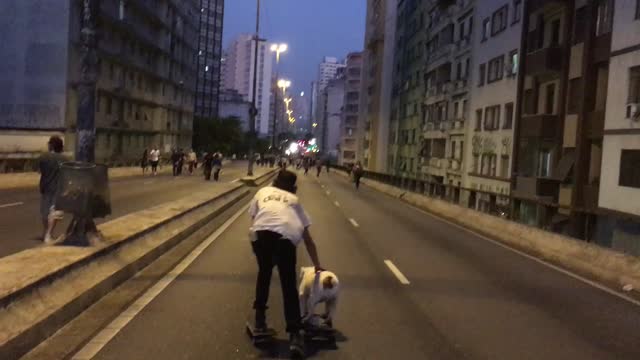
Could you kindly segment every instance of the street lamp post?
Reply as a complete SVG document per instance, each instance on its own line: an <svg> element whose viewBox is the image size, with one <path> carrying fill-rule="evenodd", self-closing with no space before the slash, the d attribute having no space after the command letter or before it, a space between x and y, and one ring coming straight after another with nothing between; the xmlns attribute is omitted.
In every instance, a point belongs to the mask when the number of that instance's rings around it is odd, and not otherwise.
<svg viewBox="0 0 640 360"><path fill-rule="evenodd" d="M250 112L249 131L249 136L248 165L247 176L253 176L253 172L255 145L256 130L255 128L258 111L256 105L257 83L257 77L259 49L259 42L260 6L260 0L257 0L256 17L256 29L254 39L254 64L253 79L252 100L252 104Z"/></svg>
<svg viewBox="0 0 640 360"><path fill-rule="evenodd" d="M286 52L288 48L287 44L281 43L283 44L273 44L270 49L271 51L276 53L276 79L280 78L279 77L279 65L280 57L281 53ZM273 121L272 128L273 126L272 133L272 141L271 145L273 149L275 149L276 141L276 132L277 118L278 96L278 91L275 91L274 98L274 112Z"/></svg>
<svg viewBox="0 0 640 360"><path fill-rule="evenodd" d="M282 89L284 102L286 106L285 107L285 111L289 111L289 103L291 102L291 98L287 98L286 95L286 91L291 85L291 81L283 79L279 79L277 83L277 86ZM274 134L275 132L275 126L274 128ZM274 142L275 144L275 140L274 138ZM276 108L277 110L277 105Z"/></svg>

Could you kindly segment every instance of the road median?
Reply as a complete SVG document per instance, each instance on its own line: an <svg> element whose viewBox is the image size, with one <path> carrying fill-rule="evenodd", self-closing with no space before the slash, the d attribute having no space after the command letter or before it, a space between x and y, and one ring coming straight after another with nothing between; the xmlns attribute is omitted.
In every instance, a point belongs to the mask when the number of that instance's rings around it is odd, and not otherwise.
<svg viewBox="0 0 640 360"><path fill-rule="evenodd" d="M200 192L179 200L127 215L100 225L99 229L105 240L98 246L85 248L61 246L34 248L0 259L0 359L16 359L50 336L64 325L118 285L128 279L186 238L203 227L235 204L247 198L250 188L240 183L218 185L205 192ZM260 172L259 178L268 179L275 171Z"/></svg>
<svg viewBox="0 0 640 360"><path fill-rule="evenodd" d="M624 291L630 296L636 299L640 298L640 259L635 257L598 246L594 244L549 232L526 225L504 219L427 196L402 189L370 179L362 179L361 183L381 192L398 199L427 212L518 250L543 260L591 280L598 282L618 292ZM339 170L335 172L347 178L346 173Z"/></svg>

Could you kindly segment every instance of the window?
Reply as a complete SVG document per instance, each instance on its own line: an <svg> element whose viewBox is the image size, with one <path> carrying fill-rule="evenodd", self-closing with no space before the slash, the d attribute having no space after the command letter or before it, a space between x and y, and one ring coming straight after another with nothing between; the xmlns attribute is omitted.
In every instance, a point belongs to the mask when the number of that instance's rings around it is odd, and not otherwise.
<svg viewBox="0 0 640 360"><path fill-rule="evenodd" d="M119 20L124 20L125 18L125 13L126 7L125 0L120 0L119 5Z"/></svg>
<svg viewBox="0 0 640 360"><path fill-rule="evenodd" d="M596 35L599 36L611 32L612 28L612 4L610 0L603 0L598 4L597 9Z"/></svg>
<svg viewBox="0 0 640 360"><path fill-rule="evenodd" d="M519 62L518 50L516 49L517 50L513 50L509 53L508 64L507 73L509 77L514 77L516 76L518 72Z"/></svg>
<svg viewBox="0 0 640 360"><path fill-rule="evenodd" d="M484 124L484 130L496 130L500 128L500 104L495 106L488 107L485 109Z"/></svg>
<svg viewBox="0 0 640 360"><path fill-rule="evenodd" d="M555 93L556 87L555 83L553 83L546 86L546 94L545 109L545 113L548 114L553 114L555 111Z"/></svg>
<svg viewBox="0 0 640 360"><path fill-rule="evenodd" d="M630 104L640 103L640 66L633 67L629 69L629 85L628 98L627 102Z"/></svg>
<svg viewBox="0 0 640 360"><path fill-rule="evenodd" d="M489 18L487 18L483 20L483 26L482 41L486 41L489 37L491 30L491 19Z"/></svg>
<svg viewBox="0 0 640 360"><path fill-rule="evenodd" d="M512 103L509 103L505 104L505 121L503 127L503 129L511 129L513 125L514 109L514 103L510 102Z"/></svg>
<svg viewBox="0 0 640 360"><path fill-rule="evenodd" d="M514 0L513 3L513 22L514 24L519 22L521 20L522 4L522 0Z"/></svg>
<svg viewBox="0 0 640 360"><path fill-rule="evenodd" d="M479 164L480 160L479 155L473 155L473 164L472 173L474 173L478 174L480 171Z"/></svg>
<svg viewBox="0 0 640 360"><path fill-rule="evenodd" d="M476 120L475 131L480 131L482 130L482 126L483 110L481 109L477 109L476 112Z"/></svg>
<svg viewBox="0 0 640 360"><path fill-rule="evenodd" d="M640 0L636 0L636 4L635 19L640 19Z"/></svg>
<svg viewBox="0 0 640 360"><path fill-rule="evenodd" d="M538 158L538 168L537 177L551 177L551 151L547 149L544 149L539 151Z"/></svg>
<svg viewBox="0 0 640 360"><path fill-rule="evenodd" d="M491 35L494 36L505 30L507 26L508 12L508 5L505 5L492 14L492 18Z"/></svg>
<svg viewBox="0 0 640 360"><path fill-rule="evenodd" d="M502 55L491 60L490 60L488 68L487 83L495 82L502 79L504 71L504 56Z"/></svg>
<svg viewBox="0 0 640 360"><path fill-rule="evenodd" d="M100 113L101 104L102 100L102 97L99 93L97 96L96 103L96 113Z"/></svg>
<svg viewBox="0 0 640 360"><path fill-rule="evenodd" d="M573 40L574 45L585 41L587 17L586 14L586 5L576 10L574 19Z"/></svg>
<svg viewBox="0 0 640 360"><path fill-rule="evenodd" d="M501 159L500 173L500 177L505 178L509 178L509 165L510 157L507 155L503 155Z"/></svg>
<svg viewBox="0 0 640 360"><path fill-rule="evenodd" d="M640 150L635 149L633 150L627 150L623 149L621 152L621 156L619 180L619 185L626 187L640 188Z"/></svg>
<svg viewBox="0 0 640 360"><path fill-rule="evenodd" d="M551 42L550 46L554 47L559 45L560 43L560 21L561 20L557 19L551 22Z"/></svg>
<svg viewBox="0 0 640 360"><path fill-rule="evenodd" d="M106 114L110 115L111 113L112 115L112 101L111 97L106 96Z"/></svg>
<svg viewBox="0 0 640 360"><path fill-rule="evenodd" d="M569 80L569 94L567 108L567 113L572 114L576 114L579 112L580 102L582 98L583 94L583 89L582 78L577 78Z"/></svg>
<svg viewBox="0 0 640 360"><path fill-rule="evenodd" d="M490 176L494 176L495 177L497 173L496 174L497 168L497 155L493 154L491 155L490 156Z"/></svg>
<svg viewBox="0 0 640 360"><path fill-rule="evenodd" d="M479 74L478 87L480 87L484 85L485 81L485 72L486 64L480 64L479 67Z"/></svg>

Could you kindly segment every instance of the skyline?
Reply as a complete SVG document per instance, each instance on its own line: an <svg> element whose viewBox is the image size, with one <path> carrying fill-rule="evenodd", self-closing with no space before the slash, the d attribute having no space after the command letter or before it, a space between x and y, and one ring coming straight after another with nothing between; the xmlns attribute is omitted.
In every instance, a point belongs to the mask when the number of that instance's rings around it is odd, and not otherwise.
<svg viewBox="0 0 640 360"><path fill-rule="evenodd" d="M282 56L280 63L280 76L292 80L292 92L297 93L301 92L310 93L311 82L315 81L319 64L325 55L344 59L348 53L363 50L366 12L366 2L361 2L338 0L328 0L321 2L312 2L296 0L275 0L261 3L261 15L260 36L271 42L286 43L290 46L287 53ZM227 47L230 41L242 33L255 33L255 0L235 0L226 4L223 37L223 48Z"/></svg>

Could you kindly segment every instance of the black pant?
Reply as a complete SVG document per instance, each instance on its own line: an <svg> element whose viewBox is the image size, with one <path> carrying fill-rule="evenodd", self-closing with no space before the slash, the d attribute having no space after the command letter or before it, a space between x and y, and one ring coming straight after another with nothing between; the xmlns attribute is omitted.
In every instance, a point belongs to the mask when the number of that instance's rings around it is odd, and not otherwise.
<svg viewBox="0 0 640 360"><path fill-rule="evenodd" d="M360 185L361 175L354 175L354 180L356 188L358 189Z"/></svg>
<svg viewBox="0 0 640 360"><path fill-rule="evenodd" d="M253 251L256 256L259 269L256 286L256 296L254 304L254 309L259 310L266 310L268 301L271 278L273 267L277 265L279 274L283 296L285 317L287 327L286 331L290 333L299 331L301 327L300 307L297 290L296 277L296 248L291 241L282 238L280 234L269 231L257 231L257 240L252 243Z"/></svg>
<svg viewBox="0 0 640 360"><path fill-rule="evenodd" d="M317 169L317 177L319 177L321 173L322 169L323 168L319 167Z"/></svg>
<svg viewBox="0 0 640 360"><path fill-rule="evenodd" d="M213 175L214 175L214 179L215 181L219 181L219 179L220 169L215 169Z"/></svg>

